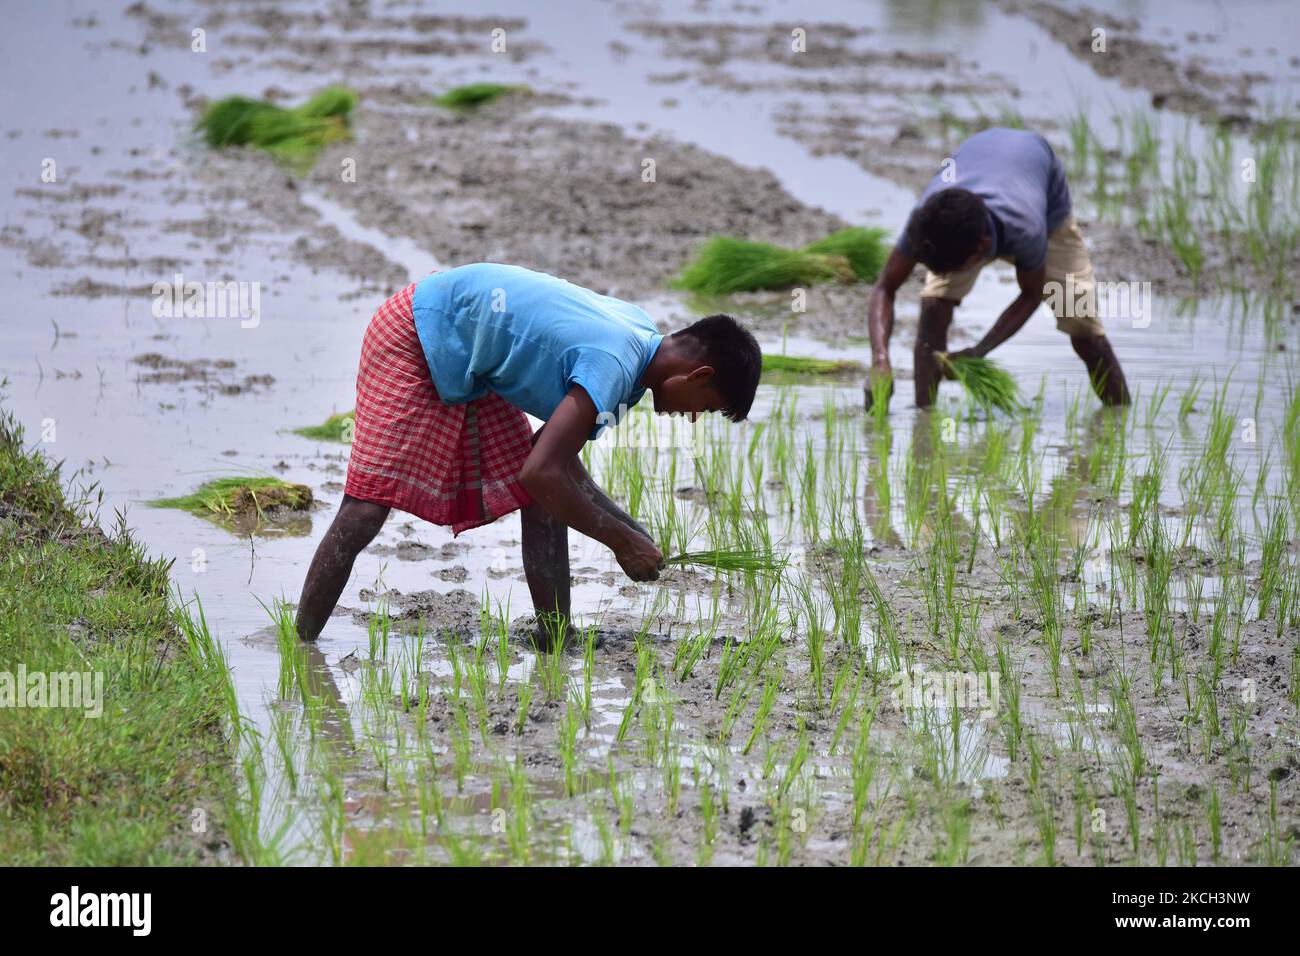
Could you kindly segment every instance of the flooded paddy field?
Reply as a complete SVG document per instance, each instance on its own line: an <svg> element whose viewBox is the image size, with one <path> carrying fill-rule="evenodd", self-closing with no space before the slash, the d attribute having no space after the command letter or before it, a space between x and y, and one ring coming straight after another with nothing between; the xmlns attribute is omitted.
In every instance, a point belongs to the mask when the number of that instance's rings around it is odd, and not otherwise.
<svg viewBox="0 0 1300 956"><path fill-rule="evenodd" d="M92 485L104 520L120 510L152 555L169 557L176 598L230 669L229 739L238 752L239 799L211 810L230 859L253 863L1292 865L1297 859L1300 708L1300 402L1294 389L1297 309L1296 27L1280 12L1247 18L1201 3L1176 23L1159 9L1031 3L718 3L494 3L467 11L445 3L141 2L113 11L91 3L25 7L8 31L0 269L6 291L3 405L74 485ZM655 584L633 584L601 545L571 534L574 630L564 653L536 651L516 515L460 536L396 512L360 560L319 642L299 645L291 618L307 565L342 495L349 445L298 433L352 409L360 336L384 298L432 270L480 260L521 263L641 304L667 330L716 310L739 316L769 351L868 362L866 283L815 285L796 310L789 290L697 299L669 286L704 239L724 233L799 247L850 224L900 230L919 190L961 138L991 124L1041 130L1064 160L1099 278L1130 284L1135 296L1104 320L1135 397L1129 409L1104 409L1044 308L997 355L1027 399L1020 414L984 413L948 383L930 412L909 401L920 275L901 291L894 352L898 389L887 415L864 410L862 375L765 377L748 422L662 420L645 412L583 453L591 474L671 552L755 547L782 560L754 573L671 567ZM309 173L294 176L256 150L209 151L191 131L204 104L232 93L297 104L330 83L358 91L351 139L326 145ZM274 478L311 493L245 521L153 505L227 476ZM1014 294L1012 270L988 268L957 314L952 343L973 344ZM172 291L190 281L247 284L242 313L189 316ZM432 103L447 88L485 79L529 88L470 113ZM1096 26L1108 31L1114 59L1086 52Z"/></svg>

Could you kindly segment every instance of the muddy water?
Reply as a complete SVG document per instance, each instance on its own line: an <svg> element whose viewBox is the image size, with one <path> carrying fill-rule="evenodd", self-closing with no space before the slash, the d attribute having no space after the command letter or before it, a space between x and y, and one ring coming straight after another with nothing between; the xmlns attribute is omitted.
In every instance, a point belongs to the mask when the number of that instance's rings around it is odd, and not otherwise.
<svg viewBox="0 0 1300 956"><path fill-rule="evenodd" d="M246 205L280 180L253 157L240 168L250 179L216 192L201 177L208 159L188 139L187 87L204 96L285 88L296 98L323 80L252 45L210 45L206 55L187 50L189 31L223 10L219 4L180 7L172 20L151 27L88 3L23 6L4 36L4 233L0 261L6 292L3 347L6 405L53 457L104 491L103 518L120 509L152 552L174 556L177 588L198 598L229 651L242 704L255 724L269 733L279 662L259 599L296 598L307 562L340 496L347 452L290 433L350 407L352 379L364 324L387 290L448 263L428 245L308 184L299 187L309 216L268 225ZM392 56L378 77L356 65L365 82L410 81L430 90L482 78L525 82L558 98L537 111L561 119L613 123L632 135L655 134L701 147L738 164L768 169L795 200L851 222L875 221L897 230L913 195L906 178L835 155L814 153L777 120L784 111L842 109L865 113L932 109L936 72L951 85L956 108L995 111L1004 103L1048 125L1084 101L1128 108L1149 102L1145 92L1099 76L1039 25L994 5L934 5L935 16L918 16L912 3L819 4L816 21L855 29L854 50L910 51L918 57L870 64L871 80L890 94L840 86L846 74L726 55L703 56L684 28L723 21L741 50L757 30L805 17L801 4L770 2L733 12L723 5L563 3L537 17L532 3L495 3L492 17L527 20L520 57L496 57L469 43L453 57ZM1148 327L1119 323L1109 331L1132 384L1144 390L1169 382L1176 398L1196 374L1234 369L1234 395L1253 408L1256 380L1264 380L1259 444L1236 450L1249 478L1286 396L1286 359L1248 317L1234 323L1227 303L1170 301L1157 295ZM363 591L489 593L515 617L529 611L513 517L454 542L448 532L396 515L358 565L342 601L349 610L369 607ZM150 498L184 494L211 476L267 473L310 485L321 503L308 535L241 538L188 515L145 507ZM1044 310L998 357L1028 385L1045 380L1044 438L1068 455L1060 423L1084 380L1077 361ZM146 289L179 271L201 280L229 277L262 284L261 313L255 328L235 317L154 316ZM574 536L575 608L585 621L636 617L652 598L650 589L629 586L602 548ZM346 612L332 619L319 648L345 702L356 700L356 683L339 661L368 647L366 626ZM1009 275L990 268L962 308L954 340L973 342L1013 293ZM231 360L215 380L151 382L138 358L151 352L181 361ZM865 335L864 297L836 321L835 346L792 332L784 343L794 353L836 355ZM1234 14L1216 22L1211 47L1222 61L1233 44L1265 45L1254 19ZM858 384L802 387L800 408L859 405ZM653 290L637 297L669 326L691 314L690 302ZM606 674L598 686L598 712L614 721L629 697L623 680ZM903 304L894 355L901 377L908 377L912 307ZM895 401L895 456L904 454L915 425L907 401ZM1164 433L1175 462L1196 451L1196 434L1171 427ZM1000 757L963 760L974 779L1004 772ZM237 15L233 29L212 29L210 41L257 32ZM1294 92L1282 68L1269 83L1278 98ZM760 422L776 397L765 386L754 415ZM53 159L58 184L41 183L42 163ZM809 81L832 84L828 98L806 90ZM421 11L456 13L452 4L421 4ZM1155 7L1135 14L1166 28ZM769 326L763 345L779 347L783 339ZM508 235L497 255L511 259Z"/></svg>

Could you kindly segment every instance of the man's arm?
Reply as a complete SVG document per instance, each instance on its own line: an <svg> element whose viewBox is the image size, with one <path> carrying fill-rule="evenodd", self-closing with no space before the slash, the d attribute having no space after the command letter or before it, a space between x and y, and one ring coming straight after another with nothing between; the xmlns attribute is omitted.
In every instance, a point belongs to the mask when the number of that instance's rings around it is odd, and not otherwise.
<svg viewBox="0 0 1300 956"><path fill-rule="evenodd" d="M597 408L582 386L574 386L560 403L540 433L520 473L521 484L538 505L564 524L603 543L613 551L622 568L632 579L640 581L657 579L664 557L650 539L596 505L575 480L572 465L596 423Z"/></svg>
<svg viewBox="0 0 1300 956"><path fill-rule="evenodd" d="M873 366L889 369L889 344L894 322L894 304L897 291L910 275L916 264L916 260L906 255L896 247L891 252L881 276L872 293L869 308L869 329L873 361Z"/></svg>
<svg viewBox="0 0 1300 956"><path fill-rule="evenodd" d="M580 455L574 457L569 464L570 473L579 488L598 508L647 537L653 539L649 531L609 498L588 473ZM534 437L535 445L547 426L543 425Z"/></svg>
<svg viewBox="0 0 1300 956"><path fill-rule="evenodd" d="M891 252L881 276L873 290L869 306L868 322L872 353L872 367L864 389L867 408L871 403L871 384L874 377L892 374L889 356L889 345L894 323L894 307L896 292L910 275L917 261L895 247Z"/></svg>
<svg viewBox="0 0 1300 956"><path fill-rule="evenodd" d="M982 339L972 348L953 353L953 355L971 355L983 357L1018 332L1042 302L1046 273L1045 267L1029 272L1017 272L1017 280L1021 293L1003 312Z"/></svg>

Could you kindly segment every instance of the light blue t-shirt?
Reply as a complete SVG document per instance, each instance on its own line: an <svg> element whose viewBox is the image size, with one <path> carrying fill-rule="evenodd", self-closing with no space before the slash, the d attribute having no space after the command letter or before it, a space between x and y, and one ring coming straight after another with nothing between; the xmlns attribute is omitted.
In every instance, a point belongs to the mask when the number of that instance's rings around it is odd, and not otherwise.
<svg viewBox="0 0 1300 956"><path fill-rule="evenodd" d="M443 402L458 404L481 398L490 390L532 416L547 421L573 385L582 385L601 415L591 437L641 399L645 390L637 385L663 339L648 315L635 305L582 288L556 277L517 266L479 263L430 275L418 283L412 296L415 325L434 384Z"/></svg>
<svg viewBox="0 0 1300 956"><path fill-rule="evenodd" d="M917 209L935 193L956 186L980 195L988 208L993 239L987 260L997 257L1012 258L1018 271L1031 272L1045 265L1049 235L1065 222L1071 211L1071 197L1062 164L1044 137L1032 131L1004 128L991 128L968 137L952 155L953 164L937 173L922 194ZM903 254L913 256L904 231L896 245Z"/></svg>

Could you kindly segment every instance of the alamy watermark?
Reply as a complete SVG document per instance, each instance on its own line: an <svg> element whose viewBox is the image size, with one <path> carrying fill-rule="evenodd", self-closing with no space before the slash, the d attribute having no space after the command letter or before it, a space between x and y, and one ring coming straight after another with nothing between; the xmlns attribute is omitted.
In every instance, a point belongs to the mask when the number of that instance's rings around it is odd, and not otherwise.
<svg viewBox="0 0 1300 956"><path fill-rule="evenodd" d="M86 718L99 718L103 712L104 673L100 672L28 671L25 664L19 663L16 673L0 670L0 708L27 709L65 708L82 710Z"/></svg>
<svg viewBox="0 0 1300 956"><path fill-rule="evenodd" d="M937 672L927 671L917 674L906 671L898 671L891 678L891 699L897 709L946 708L976 711L983 720L994 716L999 705L1000 693L1000 675L995 672Z"/></svg>
<svg viewBox="0 0 1300 956"><path fill-rule="evenodd" d="M683 449L695 458L702 454L703 448L700 426L685 415L655 415L644 413L632 413L627 405L621 403L616 411L602 411L597 414L596 424L601 430L597 440L610 443L614 448L635 449Z"/></svg>
<svg viewBox="0 0 1300 956"><path fill-rule="evenodd" d="M241 328L256 328L260 323L260 281L186 281L182 274L176 273L171 282L163 280L154 283L151 288L153 299L151 310L154 318L239 318Z"/></svg>
<svg viewBox="0 0 1300 956"><path fill-rule="evenodd" d="M116 893L98 892L83 892L74 884L67 893L56 893L50 897L51 912L49 919L51 926L61 928L92 927L129 927L135 937L150 936L152 894L147 892Z"/></svg>
<svg viewBox="0 0 1300 956"><path fill-rule="evenodd" d="M1144 329L1151 325L1152 289L1150 281L1128 281L1076 282L1072 274L1066 274L1064 281L1052 280L1044 284L1044 301L1056 316L1066 318L1096 318L1104 320L1131 321L1133 328Z"/></svg>

